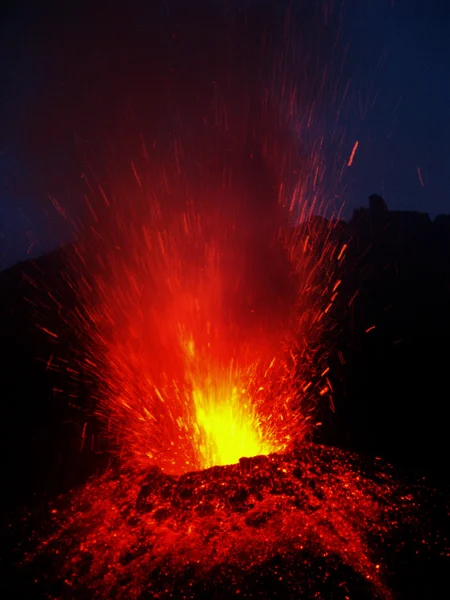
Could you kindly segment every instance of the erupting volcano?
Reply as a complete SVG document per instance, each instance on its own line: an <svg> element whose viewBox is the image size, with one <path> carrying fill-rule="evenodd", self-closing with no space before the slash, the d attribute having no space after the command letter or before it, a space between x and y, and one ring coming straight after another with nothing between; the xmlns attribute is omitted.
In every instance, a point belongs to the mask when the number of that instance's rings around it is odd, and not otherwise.
<svg viewBox="0 0 450 600"><path fill-rule="evenodd" d="M41 537L39 551L32 555L40 570L35 584L52 590L47 597L145 598L252 597L391 597L384 580L386 568L381 547L399 525L399 510L411 501L384 466L367 469L357 456L311 444L311 434L319 424L318 408L332 408L328 334L336 325L329 316L340 289L340 271L346 248L336 233L336 220L324 184L323 138L313 139L313 123L327 85L327 69L303 53L306 86L298 87L293 71L295 49L286 24L282 52L265 39L258 50L264 69L251 64L232 69L223 61L212 77L185 90L183 76L169 86L170 111L176 123L166 139L142 137L133 161L123 160L122 171L95 176L95 167L84 173L86 218L73 218L77 242L66 249L64 278L77 299L75 307L63 308L56 295L49 295L79 342L76 361L66 371L86 385L114 466L52 506L53 534ZM66 217L67 211L54 199L54 206ZM40 323L50 336L59 336Z"/></svg>

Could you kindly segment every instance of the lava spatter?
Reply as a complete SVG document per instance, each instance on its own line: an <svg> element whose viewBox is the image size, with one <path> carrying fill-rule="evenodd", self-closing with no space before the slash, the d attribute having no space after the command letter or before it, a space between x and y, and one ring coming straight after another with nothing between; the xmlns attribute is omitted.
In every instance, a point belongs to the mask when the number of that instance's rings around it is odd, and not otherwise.
<svg viewBox="0 0 450 600"><path fill-rule="evenodd" d="M178 476L166 475L157 467L137 472L108 473L90 482L72 497L69 508L54 516L59 531L39 550L54 558L64 557L63 568L56 574L60 579L62 597L130 598L267 597L391 598L385 579L387 570L383 557L386 537L397 528L400 517L399 486L395 483L389 468L371 465L352 454L306 443L292 453L241 459L238 465L219 466Z"/></svg>

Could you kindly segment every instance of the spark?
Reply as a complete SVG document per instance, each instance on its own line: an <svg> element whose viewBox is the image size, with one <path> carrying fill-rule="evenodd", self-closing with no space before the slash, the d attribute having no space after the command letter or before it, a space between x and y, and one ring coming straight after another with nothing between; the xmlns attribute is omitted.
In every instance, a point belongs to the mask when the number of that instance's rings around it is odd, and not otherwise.
<svg viewBox="0 0 450 600"><path fill-rule="evenodd" d="M419 180L422 187L424 187L424 182L422 174L422 171L420 167L417 167L417 171Z"/></svg>
<svg viewBox="0 0 450 600"><path fill-rule="evenodd" d="M347 244L344 244L341 249L338 255L338 261L342 260L343 257L347 248ZM336 289L335 287L334 292L340 284L340 280L338 280L335 285L336 285Z"/></svg>
<svg viewBox="0 0 450 600"><path fill-rule="evenodd" d="M356 141L353 147L347 166L350 167L352 166L355 155L359 145L359 141Z"/></svg>
<svg viewBox="0 0 450 600"><path fill-rule="evenodd" d="M55 339L58 339L58 335L55 333L49 330L49 329L39 325L37 325L38 328L48 335Z"/></svg>

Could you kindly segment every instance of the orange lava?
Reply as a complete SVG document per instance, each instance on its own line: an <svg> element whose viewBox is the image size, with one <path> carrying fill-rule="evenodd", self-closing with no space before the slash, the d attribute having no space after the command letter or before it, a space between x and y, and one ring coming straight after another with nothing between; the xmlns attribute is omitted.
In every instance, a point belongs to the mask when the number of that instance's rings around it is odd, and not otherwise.
<svg viewBox="0 0 450 600"><path fill-rule="evenodd" d="M264 441L260 423L251 405L251 399L244 397L245 390L239 390L239 380L231 375L216 383L211 376L195 385L192 392L196 422L201 432L201 441L199 447L202 458L202 465L206 468L216 465L224 465L237 463L240 457L246 456L250 457L283 449Z"/></svg>

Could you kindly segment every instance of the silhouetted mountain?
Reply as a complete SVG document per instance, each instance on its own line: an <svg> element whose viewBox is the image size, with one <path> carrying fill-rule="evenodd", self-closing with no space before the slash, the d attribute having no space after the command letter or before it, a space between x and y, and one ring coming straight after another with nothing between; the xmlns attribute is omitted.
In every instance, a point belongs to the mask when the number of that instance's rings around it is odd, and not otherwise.
<svg viewBox="0 0 450 600"><path fill-rule="evenodd" d="M331 430L331 438L334 443L374 454L442 476L446 473L445 464L447 427L444 419L447 390L448 341L450 333L450 219L443 214L432 222L427 214L410 211L390 211L379 196L370 196L370 206L355 211L347 230L349 240L341 292L335 310L339 325L335 356L341 356L335 367L336 413Z"/></svg>
<svg viewBox="0 0 450 600"><path fill-rule="evenodd" d="M1 353L1 370L2 417L0 421L1 452L4 464L3 470L7 492L1 496L2 506L7 507L21 503L28 504L34 495L59 493L84 480L87 474L94 471L98 462L96 455L90 455L88 460L84 460L84 455L89 452L89 447L80 454L81 432L87 417L79 408L85 406L82 381L74 383L68 374L67 366L71 363L74 348L79 345L74 332L64 325L64 312L74 306L74 295L63 279L61 272L63 258L61 250L33 261L18 264L0 274L1 305L0 309ZM46 326L56 337L40 328Z"/></svg>

